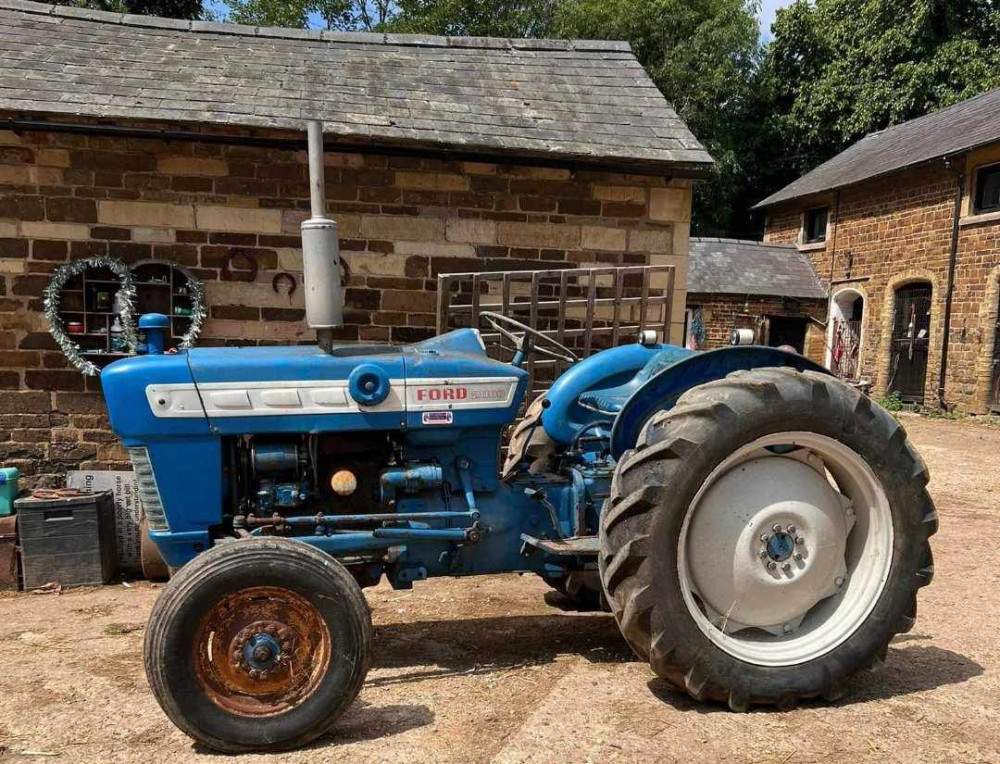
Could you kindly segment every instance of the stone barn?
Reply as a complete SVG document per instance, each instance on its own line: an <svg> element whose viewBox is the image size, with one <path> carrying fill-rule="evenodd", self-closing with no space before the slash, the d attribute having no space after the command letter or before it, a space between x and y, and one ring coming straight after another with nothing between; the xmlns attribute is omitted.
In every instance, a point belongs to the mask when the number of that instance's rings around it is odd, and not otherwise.
<svg viewBox="0 0 1000 764"><path fill-rule="evenodd" d="M61 485L67 469L128 470L126 456L108 429L98 376L85 375L128 351L131 326L121 320L119 282L131 278L136 312L169 312L174 346L313 342L303 320L299 225L308 213L304 120L322 119L325 131L328 214L338 222L347 274L345 341L410 342L435 332L437 276L442 273L642 264L677 266L670 335L682 336L692 182L710 171L710 157L659 93L626 44L617 42L484 39L337 33L161 19L0 0L0 463L22 469L25 487ZM50 334L54 314L62 329Z"/></svg>
<svg viewBox="0 0 1000 764"><path fill-rule="evenodd" d="M827 294L807 256L791 245L769 244L756 241L710 238L692 238L690 246L687 281L686 344L691 349L708 350L729 345L732 333L737 330L751 333L753 344L790 347L820 364L826 361L825 330Z"/></svg>
<svg viewBox="0 0 1000 764"><path fill-rule="evenodd" d="M809 256L830 293L827 345L831 366L849 362L839 370L849 378L870 380L876 397L893 393L905 402L980 414L1000 412L1000 109L999 88L912 121L870 135L758 204L766 213L766 242L791 244Z"/></svg>

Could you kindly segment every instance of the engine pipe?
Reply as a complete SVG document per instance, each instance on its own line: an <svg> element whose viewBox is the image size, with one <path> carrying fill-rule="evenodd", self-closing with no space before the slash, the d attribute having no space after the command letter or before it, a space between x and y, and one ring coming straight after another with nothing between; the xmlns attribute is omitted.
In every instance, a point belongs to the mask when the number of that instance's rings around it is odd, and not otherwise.
<svg viewBox="0 0 1000 764"><path fill-rule="evenodd" d="M312 119L307 124L308 156L311 216L301 224L305 302L307 324L317 330L318 345L327 352L332 348L334 328L343 325L343 300L337 224L326 216L324 148L322 122Z"/></svg>
<svg viewBox="0 0 1000 764"><path fill-rule="evenodd" d="M361 514L349 515L324 515L277 517L265 517L249 516L234 519L234 527L260 527L274 525L335 527L384 522L444 520L465 520L474 521L479 519L479 512L437 511L427 512Z"/></svg>
<svg viewBox="0 0 1000 764"><path fill-rule="evenodd" d="M414 464L406 466L388 468L381 473L380 480L384 500L391 500L395 492L412 493L417 493L421 491L440 487L443 483L443 471L439 464Z"/></svg>

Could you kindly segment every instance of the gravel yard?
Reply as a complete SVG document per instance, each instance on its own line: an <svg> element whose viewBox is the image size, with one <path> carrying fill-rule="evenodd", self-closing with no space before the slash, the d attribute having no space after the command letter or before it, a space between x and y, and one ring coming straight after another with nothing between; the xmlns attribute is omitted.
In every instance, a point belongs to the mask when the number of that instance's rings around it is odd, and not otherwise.
<svg viewBox="0 0 1000 764"><path fill-rule="evenodd" d="M969 422L907 418L903 422L931 469L931 489L942 521L934 541L937 577L922 593L917 627L893 643L886 665L855 680L846 698L835 704L811 703L788 713L766 710L734 715L720 706L696 704L658 679L628 652L610 615L564 612L536 577L501 576L420 582L412 592L395 592L385 585L367 591L376 624L375 662L362 694L332 735L298 752L220 759L243 762L455 762L621 762L657 760L695 762L1000 762L1000 468L1000 428ZM159 590L156 586L140 583L45 595L0 595L0 761L203 762L221 758L198 748L166 720L147 688L142 665L142 641L146 618Z"/></svg>

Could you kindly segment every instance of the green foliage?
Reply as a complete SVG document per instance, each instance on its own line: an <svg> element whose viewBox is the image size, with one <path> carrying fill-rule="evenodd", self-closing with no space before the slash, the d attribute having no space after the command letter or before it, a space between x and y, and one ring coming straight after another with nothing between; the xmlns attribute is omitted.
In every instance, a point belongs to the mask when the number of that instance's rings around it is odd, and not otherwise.
<svg viewBox="0 0 1000 764"><path fill-rule="evenodd" d="M697 234L728 232L737 207L743 204L740 198L743 179L752 173L753 154L747 148L754 139L759 99L754 89L754 75L762 55L757 18L757 0L567 0L560 9L555 27L560 37L627 40L659 89L716 160L715 177L696 186L693 228Z"/></svg>
<svg viewBox="0 0 1000 764"><path fill-rule="evenodd" d="M182 19L199 19L202 15L202 0L52 0L57 5L129 14L148 15Z"/></svg>
<svg viewBox="0 0 1000 764"><path fill-rule="evenodd" d="M393 14L393 3L389 0L221 0L227 9L225 21L251 25L302 28L312 25L313 20L318 18L326 29L349 31L380 29Z"/></svg>
<svg viewBox="0 0 1000 764"><path fill-rule="evenodd" d="M876 402L887 411L892 412L899 412L903 410L903 403L897 391L891 391Z"/></svg>
<svg viewBox="0 0 1000 764"><path fill-rule="evenodd" d="M402 33L418 33L457 36L486 36L515 38L552 36L554 18L559 4L557 0L527 0L523 2L504 0L400 0L396 4L396 15L384 25L385 30Z"/></svg>
<svg viewBox="0 0 1000 764"><path fill-rule="evenodd" d="M868 133L920 116L1000 85L1000 6L992 0L798 0L793 6L778 11L770 46L759 77L771 99L775 138L789 153L777 186L818 165Z"/></svg>

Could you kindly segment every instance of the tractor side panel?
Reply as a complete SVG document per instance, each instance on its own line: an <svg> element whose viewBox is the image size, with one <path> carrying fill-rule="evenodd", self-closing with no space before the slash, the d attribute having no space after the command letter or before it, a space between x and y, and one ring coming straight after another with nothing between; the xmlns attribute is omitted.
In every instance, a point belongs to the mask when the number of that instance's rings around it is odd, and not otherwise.
<svg viewBox="0 0 1000 764"><path fill-rule="evenodd" d="M761 346L723 348L694 355L671 366L653 376L631 396L619 413L612 430L611 454L618 461L624 452L635 445L642 427L654 413L674 406L681 395L691 388L722 378L735 371L767 367L790 367L802 371L809 370L830 374L828 369L798 354Z"/></svg>

